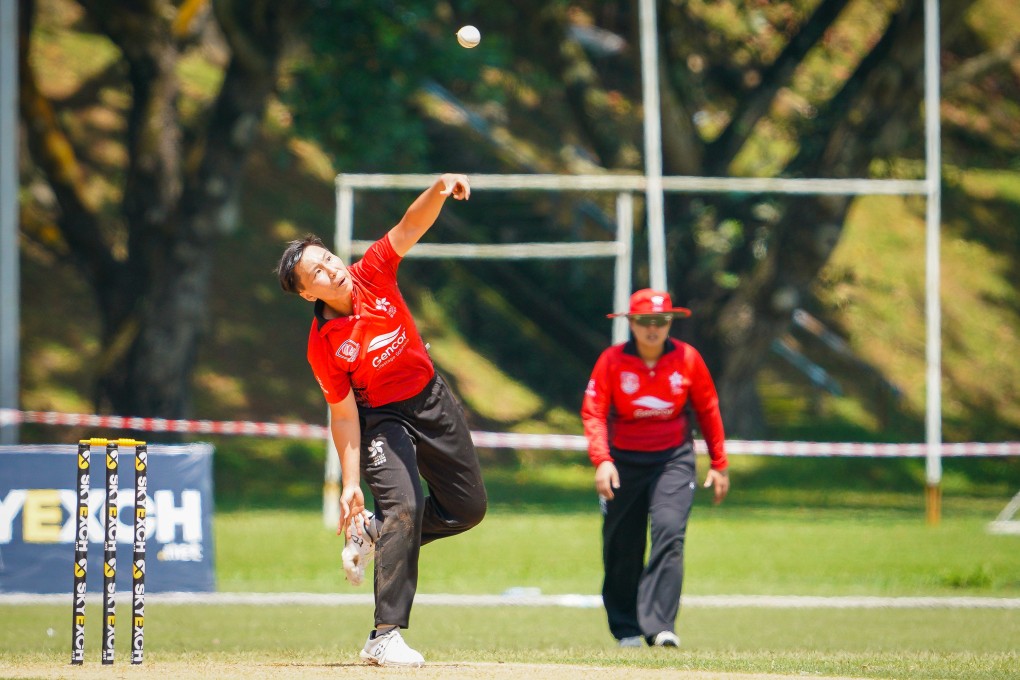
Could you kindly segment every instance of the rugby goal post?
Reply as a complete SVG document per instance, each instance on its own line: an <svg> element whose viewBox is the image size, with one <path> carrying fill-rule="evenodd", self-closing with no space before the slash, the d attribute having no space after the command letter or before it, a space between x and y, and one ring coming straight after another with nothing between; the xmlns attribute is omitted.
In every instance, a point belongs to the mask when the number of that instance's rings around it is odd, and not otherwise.
<svg viewBox="0 0 1020 680"><path fill-rule="evenodd" d="M649 185L644 175L594 175L480 174L471 176L472 191L537 191L616 192L616 238L612 241L557 243L472 244L466 243L417 243L408 253L409 258L507 259L513 260L606 257L616 257L613 309L626 309L631 287L634 194L645 193ZM929 180L774 178L670 176L659 178L665 192L698 193L770 193L812 195L929 195L933 183ZM434 181L435 175L409 174L340 174L336 179L335 251L347 263L355 256L363 254L373 241L353 239L355 191L424 190ZM335 528L339 519L340 470L339 457L331 438L327 438L323 500L323 520L326 528ZM618 316L613 323L613 343L623 342L627 336L627 320ZM938 478L941 472L940 437L929 443L929 466L932 456L937 461L935 469ZM655 250L649 233L650 257L664 258L665 254Z"/></svg>

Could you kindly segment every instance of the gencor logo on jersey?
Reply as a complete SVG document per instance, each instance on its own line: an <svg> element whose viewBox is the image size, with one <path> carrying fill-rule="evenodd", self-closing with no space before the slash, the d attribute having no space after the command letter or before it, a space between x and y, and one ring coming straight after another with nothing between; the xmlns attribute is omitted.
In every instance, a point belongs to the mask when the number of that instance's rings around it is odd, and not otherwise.
<svg viewBox="0 0 1020 680"><path fill-rule="evenodd" d="M403 349L407 341L407 332L403 326L399 326L396 330L376 337L369 343L368 348L369 353L380 350L382 350L381 354L373 358L371 363L374 368L378 368L400 353Z"/></svg>
<svg viewBox="0 0 1020 680"><path fill-rule="evenodd" d="M350 362L354 361L357 357L360 351L360 344L354 340L348 339L336 350L336 356Z"/></svg>
<svg viewBox="0 0 1020 680"><path fill-rule="evenodd" d="M674 405L669 402L650 395L633 400L633 405L642 407L634 410L633 416L637 418L662 417L667 417L672 415L674 411Z"/></svg>

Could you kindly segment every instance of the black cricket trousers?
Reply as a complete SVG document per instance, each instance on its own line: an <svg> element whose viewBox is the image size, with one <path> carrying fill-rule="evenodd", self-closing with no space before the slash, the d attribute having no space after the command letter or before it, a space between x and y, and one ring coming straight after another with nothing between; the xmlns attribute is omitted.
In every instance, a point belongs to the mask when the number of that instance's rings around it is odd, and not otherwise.
<svg viewBox="0 0 1020 680"><path fill-rule="evenodd" d="M602 594L611 633L618 639L637 636L651 637L662 631L674 632L684 574L684 542L696 486L695 457L692 445L685 444L672 451L665 461L645 464L630 461L640 460L640 452L632 453L623 460L625 452L613 453L621 484L611 501L602 500L604 580ZM644 559L650 518L651 547L646 565Z"/></svg>
<svg viewBox="0 0 1020 680"><path fill-rule="evenodd" d="M487 499L476 451L461 406L437 372L427 386L415 397L378 407L361 409L359 414L362 433L360 467L374 500L374 511L382 523L379 537L375 544L375 623L407 627L418 581L419 554L421 546L436 539L461 533L478 524L486 513ZM425 480L430 495L425 496L419 476Z"/></svg>

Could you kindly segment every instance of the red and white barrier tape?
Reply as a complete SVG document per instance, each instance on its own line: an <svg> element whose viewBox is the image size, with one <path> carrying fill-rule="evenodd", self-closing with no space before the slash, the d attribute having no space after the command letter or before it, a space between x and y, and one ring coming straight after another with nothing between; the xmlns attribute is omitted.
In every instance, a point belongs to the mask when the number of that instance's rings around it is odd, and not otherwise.
<svg viewBox="0 0 1020 680"><path fill-rule="evenodd" d="M82 426L114 430L123 429L140 431L259 436L293 438L325 438L330 433L327 427L305 424L252 422L242 421L214 421L111 416L34 411L21 411L10 409L0 409L0 426L18 423L28 423L63 426Z"/></svg>
<svg viewBox="0 0 1020 680"><path fill-rule="evenodd" d="M197 434L237 435L287 438L324 439L330 435L328 427L301 423L283 423L194 420L130 417L0 409L0 426L23 423L63 426L82 426L112 430L127 430ZM927 453L927 444L801 442L726 440L727 454L797 457L924 457ZM537 449L587 451L586 438L580 435L510 433L484 432L474 431L472 435L475 445L482 448ZM1020 442L967 443L942 443L941 457L993 457L1020 456ZM697 439L696 446L699 451L707 451L704 441Z"/></svg>

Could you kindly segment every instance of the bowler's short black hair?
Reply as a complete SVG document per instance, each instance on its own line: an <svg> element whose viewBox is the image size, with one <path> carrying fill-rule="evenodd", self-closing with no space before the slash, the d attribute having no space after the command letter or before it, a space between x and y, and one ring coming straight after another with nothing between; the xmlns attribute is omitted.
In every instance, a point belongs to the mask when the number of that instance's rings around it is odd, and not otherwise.
<svg viewBox="0 0 1020 680"><path fill-rule="evenodd" d="M282 255L277 268L277 273L282 289L286 292L297 294L301 292L297 275L295 270L303 255L305 248L309 246L316 246L325 247L323 241L317 236L313 234L307 234L303 239L290 241Z"/></svg>

